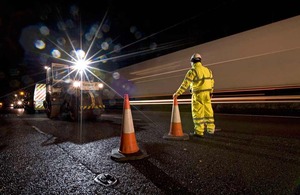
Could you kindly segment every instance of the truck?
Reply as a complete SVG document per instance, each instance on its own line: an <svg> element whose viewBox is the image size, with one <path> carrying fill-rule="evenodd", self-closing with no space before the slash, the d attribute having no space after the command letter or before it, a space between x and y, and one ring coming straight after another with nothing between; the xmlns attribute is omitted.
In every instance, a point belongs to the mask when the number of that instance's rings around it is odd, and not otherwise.
<svg viewBox="0 0 300 195"><path fill-rule="evenodd" d="M51 119L59 117L66 117L72 121L76 121L82 119L95 119L99 118L104 111L105 106L102 101L102 90L104 86L102 82L94 81L95 78L97 78L90 73L85 73L81 70L77 71L74 65L70 65L58 63L52 63L46 67L46 92L45 99L43 103L47 117Z"/></svg>

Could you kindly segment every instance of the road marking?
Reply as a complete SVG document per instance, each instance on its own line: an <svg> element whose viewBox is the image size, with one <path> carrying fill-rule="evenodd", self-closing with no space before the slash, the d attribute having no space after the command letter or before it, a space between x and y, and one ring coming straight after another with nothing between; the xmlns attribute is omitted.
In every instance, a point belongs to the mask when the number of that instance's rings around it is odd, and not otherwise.
<svg viewBox="0 0 300 195"><path fill-rule="evenodd" d="M296 119L300 118L299 116L292 116L286 115L288 116L272 115L264 115L256 114L258 115L252 114L242 114L234 113L236 114L231 113L233 114L229 113L215 113L215 115L224 115L235 116L233 115L240 116L246 116L255 117L259 117L274 118L296 118Z"/></svg>
<svg viewBox="0 0 300 195"><path fill-rule="evenodd" d="M35 126L33 126L31 127L40 133L46 135L50 135L46 133L41 130L37 127Z"/></svg>
<svg viewBox="0 0 300 195"><path fill-rule="evenodd" d="M11 116L5 119L12 120L26 120L24 121L31 120L39 121L50 120L47 118L28 118L16 117L12 118Z"/></svg>

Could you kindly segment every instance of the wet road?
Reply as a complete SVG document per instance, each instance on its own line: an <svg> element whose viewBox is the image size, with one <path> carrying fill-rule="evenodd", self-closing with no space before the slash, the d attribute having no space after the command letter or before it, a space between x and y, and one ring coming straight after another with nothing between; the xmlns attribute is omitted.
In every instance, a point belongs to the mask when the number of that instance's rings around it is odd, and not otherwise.
<svg viewBox="0 0 300 195"><path fill-rule="evenodd" d="M15 194L273 194L300 194L300 118L294 117L276 117L216 114L216 125L221 131L216 132L215 135L202 138L191 138L185 141L162 139L169 132L171 112L147 111L138 111L132 110L134 129L139 148L145 151L149 156L140 160L117 162L111 159L112 150L119 147L123 116L122 112L108 112L96 121L86 121L82 123L69 122L61 119L49 120L43 112L29 115L15 109L14 112L0 113L0 194L8 195ZM186 134L192 131L192 120L189 112L180 112L183 130ZM101 173L108 173L118 181L110 186L105 186L95 180Z"/></svg>

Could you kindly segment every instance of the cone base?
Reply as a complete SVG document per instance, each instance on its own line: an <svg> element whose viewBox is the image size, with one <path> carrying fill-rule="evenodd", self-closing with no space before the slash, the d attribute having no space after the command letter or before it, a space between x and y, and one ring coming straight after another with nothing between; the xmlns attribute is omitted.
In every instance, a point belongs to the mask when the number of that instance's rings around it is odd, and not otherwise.
<svg viewBox="0 0 300 195"><path fill-rule="evenodd" d="M176 136L168 134L164 135L163 138L169 140L189 140L189 135L185 133L184 132L182 136Z"/></svg>
<svg viewBox="0 0 300 195"><path fill-rule="evenodd" d="M145 151L141 150L138 151L138 152L130 154L124 154L119 151L119 148L114 148L111 153L111 159L114 160L118 162L122 162L136 160L140 160L149 156Z"/></svg>

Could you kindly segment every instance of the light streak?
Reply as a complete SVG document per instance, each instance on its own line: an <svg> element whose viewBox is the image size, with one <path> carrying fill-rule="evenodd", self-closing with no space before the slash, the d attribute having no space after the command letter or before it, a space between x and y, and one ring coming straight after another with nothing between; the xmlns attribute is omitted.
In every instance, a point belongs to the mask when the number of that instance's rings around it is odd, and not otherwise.
<svg viewBox="0 0 300 195"><path fill-rule="evenodd" d="M274 96L250 97L230 97L216 98L212 98L212 104L222 104L235 103L233 104L242 103L293 103L300 102L300 95L289 95L285 96ZM156 105L173 104L173 99L161 99L159 100L131 100L130 103L132 105ZM187 98L189 99L177 99L179 105L180 104L191 104L191 99Z"/></svg>
<svg viewBox="0 0 300 195"><path fill-rule="evenodd" d="M204 66L211 66L225 64L229 62L240 61L258 57L270 55L278 53L281 53L296 50L300 49L300 47L296 47L294 48L293 48L282 50L265 53L256 55L248 56L245 57L228 60L207 64ZM145 76L138 77L130 79L130 81L136 81L149 78L157 79L153 77L155 77L172 74L175 73L184 72L190 69L190 67L186 67L188 68L183 68L175 70L170 71L166 71L158 73ZM169 64L160 66L163 67L166 69L169 68L174 68L174 62ZM180 62L176 62L175 64L180 64ZM148 80L146 81L142 81L144 82L148 82ZM154 69L151 70L154 71ZM175 77L177 76L172 76ZM144 69L143 71L145 71ZM181 74L180 76L182 76ZM165 66L167 67L164 67Z"/></svg>

